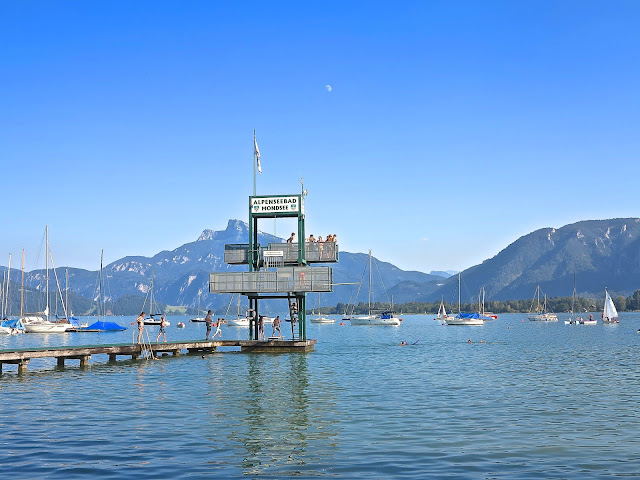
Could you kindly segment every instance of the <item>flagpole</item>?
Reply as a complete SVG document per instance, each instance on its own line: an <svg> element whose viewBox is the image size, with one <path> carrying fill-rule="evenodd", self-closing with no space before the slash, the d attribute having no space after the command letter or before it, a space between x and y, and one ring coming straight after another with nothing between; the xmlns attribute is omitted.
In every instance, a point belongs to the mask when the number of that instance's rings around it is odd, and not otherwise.
<svg viewBox="0 0 640 480"><path fill-rule="evenodd" d="M256 141L256 137L255 128L253 132L254 134L254 142L253 151L254 149L253 156L253 195L256 196L256 166L257 162L256 155L255 147Z"/></svg>

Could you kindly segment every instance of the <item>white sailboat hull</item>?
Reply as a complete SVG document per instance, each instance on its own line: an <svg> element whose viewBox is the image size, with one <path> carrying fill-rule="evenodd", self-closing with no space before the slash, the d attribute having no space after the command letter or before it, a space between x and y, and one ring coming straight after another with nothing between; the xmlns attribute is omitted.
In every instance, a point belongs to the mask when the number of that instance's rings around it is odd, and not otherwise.
<svg viewBox="0 0 640 480"><path fill-rule="evenodd" d="M386 325L397 326L401 323L399 317L392 316L388 318L384 318L380 316L376 315L367 315L363 316L353 317L350 319L351 325Z"/></svg>
<svg viewBox="0 0 640 480"><path fill-rule="evenodd" d="M465 318L449 317L445 319L447 325L458 326L480 326L484 325L484 320L480 318Z"/></svg>
<svg viewBox="0 0 640 480"><path fill-rule="evenodd" d="M244 327L249 327L250 325L250 321L248 318L244 318L240 317L242 318L230 319L226 322L229 326Z"/></svg>
<svg viewBox="0 0 640 480"><path fill-rule="evenodd" d="M557 322L558 318L556 314L554 313L550 313L546 313L534 314L528 315L528 319L531 321L552 322Z"/></svg>
<svg viewBox="0 0 640 480"><path fill-rule="evenodd" d="M45 322L41 323L24 323L26 333L65 333L70 326L71 325L65 324L61 324L49 322Z"/></svg>
<svg viewBox="0 0 640 480"><path fill-rule="evenodd" d="M335 319L327 317L320 316L318 317L311 317L310 320L311 323L326 324L335 323Z"/></svg>

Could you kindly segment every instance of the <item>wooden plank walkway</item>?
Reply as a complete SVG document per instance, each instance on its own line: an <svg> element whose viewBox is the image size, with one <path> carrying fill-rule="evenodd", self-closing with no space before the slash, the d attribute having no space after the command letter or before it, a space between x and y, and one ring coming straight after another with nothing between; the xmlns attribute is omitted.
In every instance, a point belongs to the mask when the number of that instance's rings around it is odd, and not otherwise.
<svg viewBox="0 0 640 480"><path fill-rule="evenodd" d="M45 347L14 350L0 350L0 373L4 364L17 364L19 373L26 372L30 359L41 358L56 358L58 367L63 367L66 360L74 359L80 361L80 367L87 366L92 355L107 354L110 362L115 362L118 356L125 356L137 359L144 354L144 348L149 347L155 356L159 353L167 352L179 356L185 349L190 353L208 353L215 352L218 347L240 347L240 352L250 352L261 353L270 352L274 353L287 352L308 352L313 351L317 340L272 340L266 341L244 340L186 341L175 341L142 345L134 344L109 344L78 346Z"/></svg>

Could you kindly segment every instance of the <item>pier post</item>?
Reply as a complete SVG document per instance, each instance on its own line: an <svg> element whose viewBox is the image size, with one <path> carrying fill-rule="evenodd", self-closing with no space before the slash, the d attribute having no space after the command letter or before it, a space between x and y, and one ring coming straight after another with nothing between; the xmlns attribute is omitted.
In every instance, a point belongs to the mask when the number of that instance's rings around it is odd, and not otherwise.
<svg viewBox="0 0 640 480"><path fill-rule="evenodd" d="M115 354L110 354L109 353L108 358L109 363L115 363L117 359L117 355Z"/></svg>
<svg viewBox="0 0 640 480"><path fill-rule="evenodd" d="M65 358L63 357L58 357L57 360L57 367L62 368L64 368L65 364Z"/></svg>
<svg viewBox="0 0 640 480"><path fill-rule="evenodd" d="M89 360L91 357L90 355L80 356L80 367L83 368L87 367L88 365Z"/></svg>

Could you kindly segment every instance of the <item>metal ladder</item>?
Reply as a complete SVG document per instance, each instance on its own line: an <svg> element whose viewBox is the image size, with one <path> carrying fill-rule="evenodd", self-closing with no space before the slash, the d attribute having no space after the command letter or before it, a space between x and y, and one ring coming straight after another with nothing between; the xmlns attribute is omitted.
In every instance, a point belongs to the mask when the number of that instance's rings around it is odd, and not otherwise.
<svg viewBox="0 0 640 480"><path fill-rule="evenodd" d="M297 340L299 337L298 329L297 328L299 319L298 312L298 307L296 297L290 293L288 295L289 313L289 317L291 321L292 335L292 340Z"/></svg>

